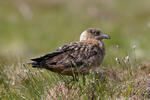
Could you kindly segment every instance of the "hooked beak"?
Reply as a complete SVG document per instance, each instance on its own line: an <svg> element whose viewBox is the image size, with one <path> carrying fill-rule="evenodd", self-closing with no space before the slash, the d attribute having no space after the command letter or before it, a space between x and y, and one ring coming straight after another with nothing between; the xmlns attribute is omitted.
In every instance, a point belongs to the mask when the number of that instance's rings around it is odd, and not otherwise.
<svg viewBox="0 0 150 100"><path fill-rule="evenodd" d="M111 39L111 37L110 36L105 34L101 34L100 39Z"/></svg>

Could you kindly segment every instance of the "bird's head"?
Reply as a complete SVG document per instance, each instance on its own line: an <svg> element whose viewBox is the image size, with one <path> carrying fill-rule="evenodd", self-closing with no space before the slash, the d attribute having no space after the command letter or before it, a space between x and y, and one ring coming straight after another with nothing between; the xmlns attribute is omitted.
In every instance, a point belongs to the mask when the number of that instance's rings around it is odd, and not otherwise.
<svg viewBox="0 0 150 100"><path fill-rule="evenodd" d="M95 28L90 28L81 33L80 37L80 41L85 40L96 40L101 41L103 39L111 39L111 37L110 36L103 33L102 31Z"/></svg>

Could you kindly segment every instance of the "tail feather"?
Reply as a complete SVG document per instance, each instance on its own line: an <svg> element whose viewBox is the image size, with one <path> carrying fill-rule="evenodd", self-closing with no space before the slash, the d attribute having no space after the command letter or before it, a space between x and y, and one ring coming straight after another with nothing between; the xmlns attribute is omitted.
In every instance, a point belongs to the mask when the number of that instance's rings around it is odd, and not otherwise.
<svg viewBox="0 0 150 100"><path fill-rule="evenodd" d="M33 61L24 65L31 65L32 67L41 68L46 68L49 66L46 64L46 60L49 60L55 56L56 56L61 53L63 52L57 51L54 52L49 54L47 54L41 57L37 58L30 59ZM53 62L53 64L54 64L54 63Z"/></svg>
<svg viewBox="0 0 150 100"><path fill-rule="evenodd" d="M36 68L41 68L39 63L37 62L30 62L28 63L22 64L22 66L25 66L30 65L35 68L38 67Z"/></svg>
<svg viewBox="0 0 150 100"><path fill-rule="evenodd" d="M40 62L44 60L49 59L63 52L55 51L55 52L48 54L45 55L38 58L34 58L30 60L37 62Z"/></svg>
<svg viewBox="0 0 150 100"><path fill-rule="evenodd" d="M30 65L31 63L32 67L36 67L40 68L40 64L37 62L31 62Z"/></svg>

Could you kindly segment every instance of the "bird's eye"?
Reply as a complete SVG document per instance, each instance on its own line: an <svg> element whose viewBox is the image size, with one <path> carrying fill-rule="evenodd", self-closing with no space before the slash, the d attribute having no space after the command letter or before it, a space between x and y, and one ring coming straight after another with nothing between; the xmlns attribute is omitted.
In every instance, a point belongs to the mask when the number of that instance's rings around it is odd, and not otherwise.
<svg viewBox="0 0 150 100"><path fill-rule="evenodd" d="M100 32L98 30L97 32L95 31L92 33L96 36L100 35Z"/></svg>
<svg viewBox="0 0 150 100"><path fill-rule="evenodd" d="M87 31L89 32L93 35L95 36L99 36L101 33L101 31L100 30L92 29Z"/></svg>
<svg viewBox="0 0 150 100"><path fill-rule="evenodd" d="M101 35L100 34L99 30L98 32L96 32L97 35Z"/></svg>

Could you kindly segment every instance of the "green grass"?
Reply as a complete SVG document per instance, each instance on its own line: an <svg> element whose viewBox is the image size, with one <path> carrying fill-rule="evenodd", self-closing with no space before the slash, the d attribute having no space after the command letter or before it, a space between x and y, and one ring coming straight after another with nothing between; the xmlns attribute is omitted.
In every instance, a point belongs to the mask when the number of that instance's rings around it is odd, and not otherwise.
<svg viewBox="0 0 150 100"><path fill-rule="evenodd" d="M150 29L150 11L149 7L150 1L146 0L139 1L133 0L128 0L124 1L114 0L110 1L106 0L99 1L99 0L92 1L88 0L84 1L79 0L73 1L48 0L36 0L38 1L24 0L21 1L17 0L12 1L10 0L0 0L0 99L5 100L35 100L58 99L80 100L95 99L99 100L118 99L149 99L150 95L149 87L149 76L150 68L149 57L150 45L149 47ZM42 55L57 49L58 47L70 42L79 40L80 33L90 27L101 28L103 32L109 34L113 38L110 40L104 40L106 47L106 56L101 67L99 68L97 73L92 73L86 76L86 84L84 84L82 77L79 77L79 82L75 82L67 83L73 78L66 76L62 76L46 70L30 68L31 66L22 67L20 63L28 62L30 58ZM120 62L115 61L117 57Z"/></svg>

